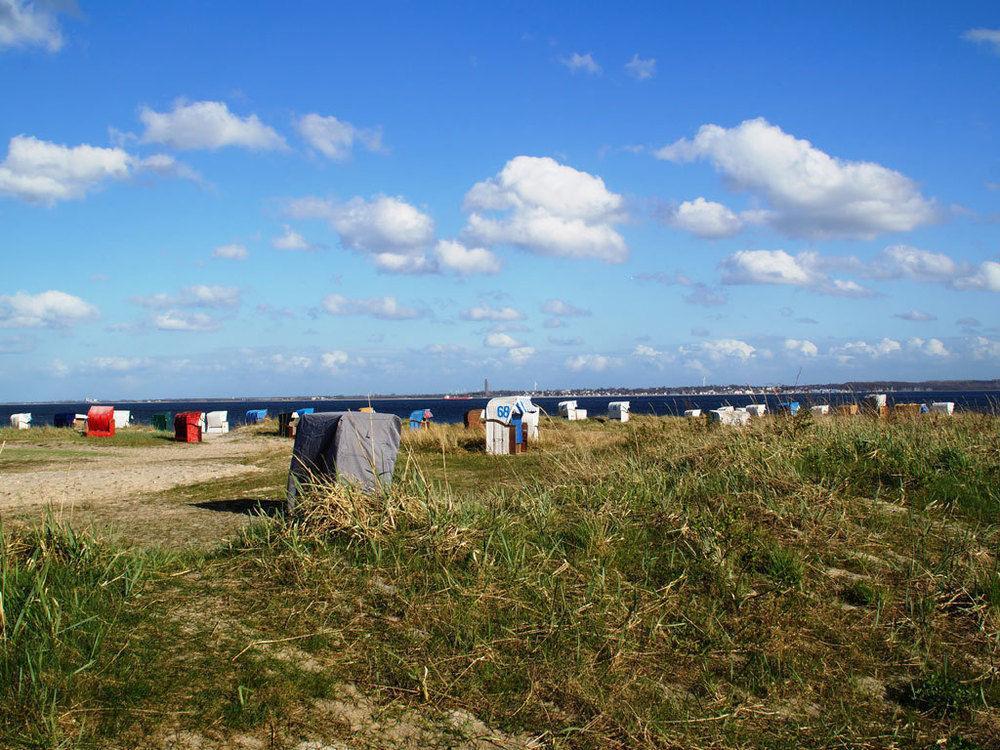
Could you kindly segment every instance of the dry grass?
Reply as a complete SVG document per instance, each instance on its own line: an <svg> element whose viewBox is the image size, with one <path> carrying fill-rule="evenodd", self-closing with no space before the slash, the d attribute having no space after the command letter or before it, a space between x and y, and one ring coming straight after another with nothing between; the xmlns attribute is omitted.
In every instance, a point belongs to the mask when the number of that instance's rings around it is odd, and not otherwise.
<svg viewBox="0 0 1000 750"><path fill-rule="evenodd" d="M365 496L341 485L318 488L304 499L296 521L261 520L213 555L187 560L184 575L161 578L154 598L175 615L195 609L214 613L181 641L160 636L159 654L145 668L171 689L157 690L156 708L178 712L175 725L231 738L239 731L294 746L294 737L348 741L315 721L329 685L352 683L372 707L439 717L456 710L471 712L496 730L553 748L712 747L995 747L1000 727L997 665L1000 661L1000 530L1000 419L965 415L951 420L767 419L744 430L711 429L702 421L642 418L626 423L542 423L542 439L528 455L504 458L485 455L480 438L452 425L405 435L393 487L381 496ZM268 658L265 644L293 638L299 661L320 666L308 674ZM140 736L160 726L147 722L115 728ZM178 679L178 663L197 662Z"/></svg>

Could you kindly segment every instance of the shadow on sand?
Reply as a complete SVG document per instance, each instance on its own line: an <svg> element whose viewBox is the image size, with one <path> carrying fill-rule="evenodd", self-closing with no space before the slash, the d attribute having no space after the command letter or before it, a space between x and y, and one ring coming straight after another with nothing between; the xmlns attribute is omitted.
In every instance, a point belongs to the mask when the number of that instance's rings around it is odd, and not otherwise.
<svg viewBox="0 0 1000 750"><path fill-rule="evenodd" d="M277 499L243 498L216 500L193 503L192 506L210 511L249 515L264 515L272 517L282 515L285 509L285 501Z"/></svg>

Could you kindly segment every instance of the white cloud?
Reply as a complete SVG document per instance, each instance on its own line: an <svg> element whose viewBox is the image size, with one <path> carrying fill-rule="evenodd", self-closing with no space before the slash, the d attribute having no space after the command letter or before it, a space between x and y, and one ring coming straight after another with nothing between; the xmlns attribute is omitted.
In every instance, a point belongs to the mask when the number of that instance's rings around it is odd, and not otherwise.
<svg viewBox="0 0 1000 750"><path fill-rule="evenodd" d="M921 281L947 281L959 274L959 265L948 256L940 253L935 253L904 245L894 245L884 249L870 265L861 269L864 274L874 278L903 278Z"/></svg>
<svg viewBox="0 0 1000 750"><path fill-rule="evenodd" d="M712 124L703 125L693 139L682 139L657 151L657 158L677 162L708 159L735 190L745 191L767 204L769 211L761 216L774 227L793 236L870 238L880 233L906 231L934 220L938 214L935 204L922 196L916 184L903 174L872 162L847 161L835 158L814 147L809 141L795 138L761 117L728 129Z"/></svg>
<svg viewBox="0 0 1000 750"><path fill-rule="evenodd" d="M494 253L484 248L469 248L457 241L451 240L439 240L435 248L435 253L441 269L452 271L460 275L489 274L497 274L501 269L501 263Z"/></svg>
<svg viewBox="0 0 1000 750"><path fill-rule="evenodd" d="M561 317L578 317L591 315L591 310L577 307L561 299L548 299L542 306L542 312L552 316Z"/></svg>
<svg viewBox="0 0 1000 750"><path fill-rule="evenodd" d="M793 256L783 250L746 250L729 255L721 264L723 284L773 284L805 287L827 294L850 297L874 296L875 292L852 280L832 278L830 272L836 270L851 272L866 278L882 280L906 280L942 284L956 290L1000 291L1000 263L993 261L982 262L978 266L965 262L959 262L946 255L904 245L894 245L886 248L868 262L852 256L823 256L813 251L802 252ZM646 274L647 278L659 278Z"/></svg>
<svg viewBox="0 0 1000 750"><path fill-rule="evenodd" d="M802 259L792 256L783 250L746 250L735 253L724 260L722 264L723 272L723 284L775 284L801 286L812 286L818 282L816 274Z"/></svg>
<svg viewBox="0 0 1000 750"><path fill-rule="evenodd" d="M378 269L393 273L428 273L437 270L436 262L426 256L426 249L433 240L434 224L431 218L401 198L378 195L369 200L356 197L345 203L338 203L313 197L309 197L293 201L289 208L291 215L300 218L321 218L327 220L339 236L341 244L346 248L370 255Z"/></svg>
<svg viewBox="0 0 1000 750"><path fill-rule="evenodd" d="M155 154L141 159L120 148L101 147L83 144L72 147L43 140L30 136L18 135L9 140L7 157L0 164L0 195L5 194L25 201L52 204L61 201L81 198L105 182L125 179L147 173L183 178L201 183L201 177L191 168L164 154Z"/></svg>
<svg viewBox="0 0 1000 750"><path fill-rule="evenodd" d="M916 309L912 309L908 311L894 314L893 317L913 322L922 322L933 321L937 319L935 315Z"/></svg>
<svg viewBox="0 0 1000 750"><path fill-rule="evenodd" d="M104 181L127 178L134 163L133 158L122 149L82 145L71 147L40 140L33 137L20 135L11 138L6 158L0 165L0 192L28 201L48 203L64 200L80 198Z"/></svg>
<svg viewBox="0 0 1000 750"><path fill-rule="evenodd" d="M202 186L207 184L201 175L196 170L166 154L154 154L147 157L132 157L133 174L137 175L150 173L163 177L172 177L189 180Z"/></svg>
<svg viewBox="0 0 1000 750"><path fill-rule="evenodd" d="M967 289L1000 292L1000 263L993 261L986 261L970 274L956 278L952 285L959 289Z"/></svg>
<svg viewBox="0 0 1000 750"><path fill-rule="evenodd" d="M535 353L535 348L528 346L522 346L520 347L515 347L508 350L508 356L514 365L524 365Z"/></svg>
<svg viewBox="0 0 1000 750"><path fill-rule="evenodd" d="M97 308L78 297L61 291L51 290L35 294L20 291L12 295L0 295L0 328L36 328L40 327L59 328L65 327L94 318L98 315Z"/></svg>
<svg viewBox="0 0 1000 750"><path fill-rule="evenodd" d="M925 282L938 282L959 290L1000 291L1000 262L986 261L977 266L956 261L945 254L928 251L905 245L894 245L886 248L871 262L867 264L854 258L834 260L856 269L860 274L876 279L904 279Z"/></svg>
<svg viewBox="0 0 1000 750"><path fill-rule="evenodd" d="M919 337L913 337L907 341L908 347L917 352L932 357L946 357L950 356L950 352L946 347L942 341L936 338L932 338L925 340Z"/></svg>
<svg viewBox="0 0 1000 750"><path fill-rule="evenodd" d="M848 342L842 345L831 348L829 353L841 364L850 364L859 358L875 359L897 353L902 350L902 345L898 341L888 338L883 338L879 342L870 344L863 340Z"/></svg>
<svg viewBox="0 0 1000 750"><path fill-rule="evenodd" d="M421 317L423 313L417 309L400 304L394 296L390 296L367 298L348 298L339 294L331 294L323 299L323 307L329 314L339 316L364 316L387 320L401 320Z"/></svg>
<svg viewBox="0 0 1000 750"><path fill-rule="evenodd" d="M825 271L826 263L816 252L804 252L793 256L783 250L745 250L729 255L721 264L723 283L732 285L755 284L786 285L804 287L835 296L858 297L871 296L875 293L853 281L831 278Z"/></svg>
<svg viewBox="0 0 1000 750"><path fill-rule="evenodd" d="M562 63L574 73L582 71L592 75L597 75L602 72L602 68L596 61L591 53L581 54L575 52L568 57L560 59Z"/></svg>
<svg viewBox="0 0 1000 750"><path fill-rule="evenodd" d="M11 47L43 47L50 52L57 52L63 47L63 39L56 18L49 3L26 0L0 0L0 48Z"/></svg>
<svg viewBox="0 0 1000 750"><path fill-rule="evenodd" d="M1000 29L982 28L974 28L968 30L961 35L963 39L976 43L986 45L989 49L996 54L1000 54Z"/></svg>
<svg viewBox="0 0 1000 750"><path fill-rule="evenodd" d="M1000 341L990 339L983 336L978 336L973 339L972 346L972 354L973 358L978 360L987 359L1000 359Z"/></svg>
<svg viewBox="0 0 1000 750"><path fill-rule="evenodd" d="M148 107L143 107L140 111L139 118L146 128L140 139L147 143L163 143L179 150L212 149L234 146L257 150L275 150L288 148L284 138L253 114L243 118L232 113L224 102L202 101L189 103L178 99L170 112L157 112Z"/></svg>
<svg viewBox="0 0 1000 750"><path fill-rule="evenodd" d="M675 358L671 353L661 351L645 344L637 344L632 353L632 356L639 360L651 365L661 368L666 364L673 362Z"/></svg>
<svg viewBox="0 0 1000 750"><path fill-rule="evenodd" d="M440 240L432 246L434 238L434 222L429 216L399 197L379 195L369 200L357 197L345 203L338 203L313 197L293 201L288 208L290 214L299 218L321 218L327 220L337 233L344 247L369 255L382 272L405 274L454 273L462 276L498 273L501 267L499 259L488 249L468 246L455 240Z"/></svg>
<svg viewBox="0 0 1000 750"><path fill-rule="evenodd" d="M244 245L235 243L218 246L213 250L213 257L234 260L245 260L248 256L248 251Z"/></svg>
<svg viewBox="0 0 1000 750"><path fill-rule="evenodd" d="M522 365L535 354L535 348L524 345L506 333L498 332L494 332L489 334L484 338L483 345L493 349L501 349L506 350L506 355L511 362L516 365Z"/></svg>
<svg viewBox="0 0 1000 750"><path fill-rule="evenodd" d="M349 357L346 352L339 350L332 351L323 353L321 357L321 363L322 367L332 372L337 372L345 365L349 363Z"/></svg>
<svg viewBox="0 0 1000 750"><path fill-rule="evenodd" d="M240 305L241 297L239 288L216 285L193 285L182 289L176 294L159 293L151 295L133 297L132 301L141 306L156 309L185 307L183 308L234 308Z"/></svg>
<svg viewBox="0 0 1000 750"><path fill-rule="evenodd" d="M786 351L799 354L806 357L815 357L818 353L818 347L812 342L808 340L786 339L784 342L784 347Z"/></svg>
<svg viewBox="0 0 1000 750"><path fill-rule="evenodd" d="M301 234L294 230L289 225L284 225L282 234L272 239L271 244L276 249L290 251L312 251L318 249L317 246L306 240Z"/></svg>
<svg viewBox="0 0 1000 750"><path fill-rule="evenodd" d="M484 340L484 345L493 348L503 348L510 349L519 347L520 343L508 334L496 332L486 336Z"/></svg>
<svg viewBox="0 0 1000 750"><path fill-rule="evenodd" d="M466 310L460 314L463 319L475 321L512 321L524 319L524 315L517 309L509 306L500 308L495 308L485 304L473 307Z"/></svg>
<svg viewBox="0 0 1000 750"><path fill-rule="evenodd" d="M608 190L601 178L563 165L548 157L518 156L508 162L498 175L473 186L465 197L465 209L471 212L465 232L472 238L487 245L508 244L545 255L576 258L594 258L612 263L623 262L629 252L624 240L613 226L623 220L623 198ZM487 217L484 212L496 214Z"/></svg>
<svg viewBox="0 0 1000 750"><path fill-rule="evenodd" d="M706 356L713 361L722 361L728 359L735 359L746 362L756 354L756 348L744 341L735 339L718 339L701 342L697 349L700 354Z"/></svg>
<svg viewBox="0 0 1000 750"><path fill-rule="evenodd" d="M153 317L153 324L157 329L165 331L198 332L217 330L221 325L220 321L208 314L201 312L188 312L176 310L168 310Z"/></svg>
<svg viewBox="0 0 1000 750"><path fill-rule="evenodd" d="M602 372L610 368L619 366L622 362L618 359L598 354L580 354L566 359L565 366L569 369L575 372L585 371Z"/></svg>
<svg viewBox="0 0 1000 750"><path fill-rule="evenodd" d="M624 68L629 75L638 80L647 80L653 77L656 72L656 59L652 58L642 59L638 54L634 54L630 61L625 64Z"/></svg>
<svg viewBox="0 0 1000 750"><path fill-rule="evenodd" d="M344 244L351 249L373 252L411 250L427 246L433 238L434 225L431 218L400 198L378 196L370 201L357 198L334 208L329 219Z"/></svg>
<svg viewBox="0 0 1000 750"><path fill-rule="evenodd" d="M713 239L732 236L741 231L744 225L744 219L722 204L699 197L692 201L685 201L667 214L666 221L673 226L702 238Z"/></svg>
<svg viewBox="0 0 1000 750"><path fill-rule="evenodd" d="M363 129L332 116L323 116L313 113L304 116L297 121L296 126L303 139L311 146L325 156L336 161L342 161L349 158L356 142L360 144L370 151L382 151L381 129Z"/></svg>
<svg viewBox="0 0 1000 750"><path fill-rule="evenodd" d="M433 273L438 270L434 260L421 253L411 253L383 252L372 255L375 266L381 271L396 274L422 274Z"/></svg>

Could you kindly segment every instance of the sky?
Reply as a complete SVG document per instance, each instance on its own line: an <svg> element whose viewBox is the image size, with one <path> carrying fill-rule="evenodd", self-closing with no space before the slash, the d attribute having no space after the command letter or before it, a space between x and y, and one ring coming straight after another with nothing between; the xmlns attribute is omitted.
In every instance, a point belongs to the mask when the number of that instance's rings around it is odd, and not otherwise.
<svg viewBox="0 0 1000 750"><path fill-rule="evenodd" d="M847 381L997 378L1000 370L1000 8L995 2L778 3L244 3L0 0L0 401L265 395L461 392L483 388L566 388L730 383L756 385Z"/></svg>

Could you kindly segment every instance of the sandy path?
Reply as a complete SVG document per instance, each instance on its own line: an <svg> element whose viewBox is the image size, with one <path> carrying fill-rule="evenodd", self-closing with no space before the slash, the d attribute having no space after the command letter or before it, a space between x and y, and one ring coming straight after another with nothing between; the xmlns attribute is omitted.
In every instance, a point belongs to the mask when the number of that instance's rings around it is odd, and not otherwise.
<svg viewBox="0 0 1000 750"><path fill-rule="evenodd" d="M59 517L101 525L116 525L138 540L156 539L173 542L213 540L246 522L247 516L236 512L219 513L186 503L157 503L156 495L167 490L208 481L263 473L264 469L245 463L246 459L290 453L291 445L253 436L230 434L195 445L166 442L161 446L104 448L73 445L73 449L91 454L84 460L42 464L35 468L7 473L0 478L0 516L37 517L45 509L51 506Z"/></svg>

